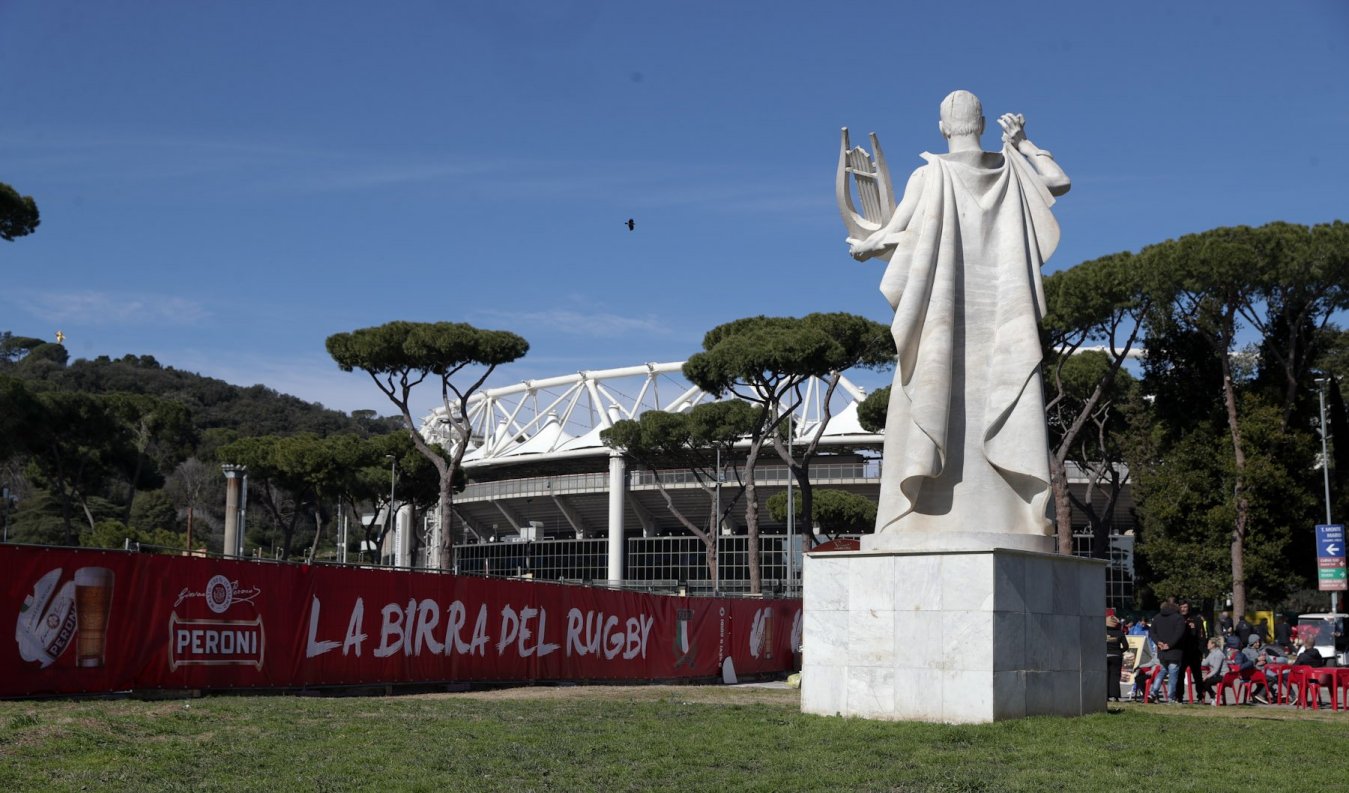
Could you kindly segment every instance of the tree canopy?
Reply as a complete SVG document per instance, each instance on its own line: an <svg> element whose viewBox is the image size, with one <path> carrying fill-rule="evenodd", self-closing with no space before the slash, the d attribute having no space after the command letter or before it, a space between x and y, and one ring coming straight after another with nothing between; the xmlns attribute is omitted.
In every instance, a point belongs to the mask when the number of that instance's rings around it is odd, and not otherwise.
<svg viewBox="0 0 1349 793"><path fill-rule="evenodd" d="M1173 554L1175 543L1203 531L1205 547L1227 546L1230 563L1230 584L1234 609L1244 612L1250 595L1278 599L1299 581L1306 583L1312 554L1292 554L1316 518L1308 485L1315 481L1314 445L1307 440L1313 424L1314 373L1335 315L1349 306L1349 235L1341 222L1308 227L1284 223L1220 228L1149 246L1138 255L1146 261L1152 303L1147 315L1142 390L1153 398L1145 421L1136 422L1131 468L1140 474L1136 494L1142 526L1141 556L1166 581L1201 580L1200 554ZM1186 526L1164 506L1184 492ZM1173 488L1198 476L1208 476L1208 486L1178 492ZM1185 460L1191 472L1183 478L1173 461ZM1290 568L1308 571L1289 578Z"/></svg>
<svg viewBox="0 0 1349 793"><path fill-rule="evenodd" d="M440 521L439 541L434 549L436 567L445 568L453 565L453 539L449 530L454 482L473 433L468 421L468 400L485 382L497 366L516 360L528 352L529 345L522 337L507 331L482 330L465 323L442 322L426 323L397 321L331 336L325 341L329 354L343 371L363 370L399 410L406 429L419 452L438 470L440 488L437 514ZM453 439L448 449L434 448L422 438L411 412L410 400L413 389L432 376L439 382L444 411L442 417Z"/></svg>
<svg viewBox="0 0 1349 793"><path fill-rule="evenodd" d="M832 537L837 535L869 533L875 528L877 505L875 500L859 494L837 489L823 488L816 491L812 507L811 522L819 525L822 533ZM787 492L779 492L768 498L767 505L770 515L776 520L785 520L787 512ZM794 492L795 517L799 520L805 517L803 500Z"/></svg>
<svg viewBox="0 0 1349 793"><path fill-rule="evenodd" d="M620 420L601 432L601 438L606 445L621 450L656 475L654 481L665 499L668 511L681 525L703 543L708 571L715 590L719 579L716 534L745 490L744 482L738 479L734 487L724 489L719 505L713 495L724 473L717 468L719 460L723 466L734 459L732 453L735 443L750 432L757 423L760 408L738 399L699 404L686 413L647 411L634 420ZM681 469L688 472L709 498L708 522L701 524L678 509L658 472L671 469Z"/></svg>
<svg viewBox="0 0 1349 793"><path fill-rule="evenodd" d="M5 331L0 333L0 464L5 487L20 495L10 534L24 542L85 544L102 523L121 538L149 539L138 533L137 503L160 501L160 491L189 459L207 470L189 477L197 484L177 483L171 498L180 515L174 531L182 533L189 509L199 525L192 541L199 547L218 547L222 500L219 496L219 468L214 462L217 448L240 438L305 433L320 437L346 432L365 438L400 429L403 423L366 414L349 416L258 386L243 388L162 365L148 354L69 361L65 346ZM271 518L258 509L250 528L271 533ZM160 520L153 531L169 531ZM185 548L186 538L168 544Z"/></svg>
<svg viewBox="0 0 1349 793"><path fill-rule="evenodd" d="M1077 503L1088 511L1094 533L1093 553L1102 557L1108 548L1109 515L1126 481L1116 445L1108 441L1108 425L1119 420L1121 399L1127 392L1117 381L1130 378L1123 365L1136 350L1155 294L1150 289L1152 260L1125 252L1101 257L1055 273L1044 279L1047 312L1043 322L1047 397L1046 410L1051 438L1050 473L1054 499L1059 553L1072 553L1071 492L1068 485L1067 462L1076 463L1080 470L1092 472L1089 490L1101 490L1109 508L1103 514L1094 512L1091 498Z"/></svg>
<svg viewBox="0 0 1349 793"><path fill-rule="evenodd" d="M809 461L828 422L827 413L810 442L798 457L785 445L784 425L804 400L803 385L810 377L829 378L830 384L822 402L826 410L841 371L856 366L879 368L894 364L894 343L888 327L865 318L845 313L818 313L799 318L758 316L739 319L713 328L703 337L703 351L691 356L682 369L689 381L713 394L732 394L761 408L750 432L745 467L746 525L749 543L748 560L751 592L759 592L761 583L758 541L758 506L754 475L763 443L771 443L801 486L806 504L812 497L808 474Z"/></svg>
<svg viewBox="0 0 1349 793"><path fill-rule="evenodd" d="M40 223L39 211L32 196L23 196L8 184L0 183L0 239L11 241L34 232Z"/></svg>

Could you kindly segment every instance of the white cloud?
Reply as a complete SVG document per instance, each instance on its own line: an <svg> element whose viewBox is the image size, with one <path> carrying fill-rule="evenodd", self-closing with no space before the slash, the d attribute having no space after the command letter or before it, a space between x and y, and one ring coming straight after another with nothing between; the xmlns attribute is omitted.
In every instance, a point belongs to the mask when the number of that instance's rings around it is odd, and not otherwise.
<svg viewBox="0 0 1349 793"><path fill-rule="evenodd" d="M765 178L762 174L725 172L713 167L645 161L595 162L487 157L442 149L393 155L381 149L321 147L284 142L255 140L232 141L205 137L176 137L127 131L94 138L58 134L39 139L0 135L0 147L21 153L22 170L9 176L17 181L69 179L78 174L79 184L114 183L120 186L190 179L195 189L203 178L224 179L211 190L215 194L322 194L406 187L412 185L445 185L459 195L487 202L514 201L528 195L532 201L602 199L625 194L636 209L694 206L732 214L800 214L828 207L828 197L815 189L808 173Z"/></svg>
<svg viewBox="0 0 1349 793"><path fill-rule="evenodd" d="M678 335L669 325L653 316L641 317L630 317L598 311L593 312L567 309L523 310L515 312L491 310L480 310L475 313L475 319L486 323L507 322L519 329L537 328L561 334L594 338L621 338L639 334L662 337Z"/></svg>
<svg viewBox="0 0 1349 793"><path fill-rule="evenodd" d="M20 290L11 294L7 300L10 304L44 320L61 323L76 323L86 326L133 325L171 325L175 326L196 325L212 315L200 302L169 295L121 293L86 290L63 292L40 292Z"/></svg>

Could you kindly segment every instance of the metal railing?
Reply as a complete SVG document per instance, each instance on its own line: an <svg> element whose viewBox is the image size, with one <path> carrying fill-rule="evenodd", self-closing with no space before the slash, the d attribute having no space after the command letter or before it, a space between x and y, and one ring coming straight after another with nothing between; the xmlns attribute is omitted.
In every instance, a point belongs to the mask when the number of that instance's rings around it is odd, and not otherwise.
<svg viewBox="0 0 1349 793"><path fill-rule="evenodd" d="M609 476L607 472L600 472L470 483L455 498L456 502L486 501L516 497L609 492ZM867 460L854 463L830 463L813 465L810 471L813 484L874 483L880 480L880 460ZM781 464L756 467L755 483L762 486L785 485L790 470ZM686 470L659 471L658 477L661 484L674 487L699 485L698 477ZM657 475L645 470L630 470L627 475L628 486L637 490L656 487ZM743 476L743 469L727 466L724 482L733 483Z"/></svg>
<svg viewBox="0 0 1349 793"><path fill-rule="evenodd" d="M609 481L608 472L563 475L473 483L468 484L463 491L455 496L456 502L471 501L483 501L514 497L525 497L543 495L559 495L573 493L607 492Z"/></svg>

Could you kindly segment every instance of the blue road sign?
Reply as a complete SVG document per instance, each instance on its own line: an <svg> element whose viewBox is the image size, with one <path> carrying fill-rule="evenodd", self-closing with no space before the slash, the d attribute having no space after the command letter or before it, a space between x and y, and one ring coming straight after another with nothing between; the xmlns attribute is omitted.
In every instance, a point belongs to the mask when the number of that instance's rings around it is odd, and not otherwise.
<svg viewBox="0 0 1349 793"><path fill-rule="evenodd" d="M1345 534L1343 524L1319 524L1316 526L1318 558L1333 558L1344 559L1346 555Z"/></svg>

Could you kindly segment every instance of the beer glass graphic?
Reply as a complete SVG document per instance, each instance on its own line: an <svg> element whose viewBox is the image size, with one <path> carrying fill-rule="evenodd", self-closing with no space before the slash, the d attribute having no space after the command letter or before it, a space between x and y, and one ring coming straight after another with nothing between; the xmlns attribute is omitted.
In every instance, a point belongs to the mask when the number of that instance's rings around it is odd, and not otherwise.
<svg viewBox="0 0 1349 793"><path fill-rule="evenodd" d="M114 576L110 569L99 567L85 567L77 570L74 577L75 589L75 603L77 619L77 666L83 668L95 668L104 666L106 634Z"/></svg>

